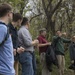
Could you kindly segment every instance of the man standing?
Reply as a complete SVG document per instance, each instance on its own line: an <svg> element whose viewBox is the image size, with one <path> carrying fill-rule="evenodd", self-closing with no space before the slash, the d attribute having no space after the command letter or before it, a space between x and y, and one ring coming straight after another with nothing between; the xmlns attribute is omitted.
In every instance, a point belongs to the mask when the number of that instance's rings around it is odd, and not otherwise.
<svg viewBox="0 0 75 75"><path fill-rule="evenodd" d="M70 43L71 41L62 37L62 33L64 35L66 35L64 32L64 34L60 31L58 31L60 30L56 31L56 36L53 37L53 43L55 43L55 51L58 62L59 75L64 75L65 64L65 60L64 55L65 54L64 47L64 43Z"/></svg>
<svg viewBox="0 0 75 75"><path fill-rule="evenodd" d="M71 65L70 64L69 69L72 69L74 72L75 75L75 36L73 36L69 47L69 51L70 55Z"/></svg>
<svg viewBox="0 0 75 75"><path fill-rule="evenodd" d="M11 23L13 13L12 15L12 7L10 5L6 4L1 4L0 7L0 75L15 75L14 66L13 68L14 64L14 59L13 55L14 57L13 52L13 47L11 37L8 32L7 26L10 21Z"/></svg>
<svg viewBox="0 0 75 75"><path fill-rule="evenodd" d="M39 32L38 41L39 39L39 45L38 43L39 49L40 57L42 68L42 75L51 75L49 70L48 69L46 65L45 54L46 56L46 51L49 45L51 45L51 43L46 40L46 29L41 29Z"/></svg>
<svg viewBox="0 0 75 75"><path fill-rule="evenodd" d="M36 67L35 58L34 54L34 50L33 46L36 46L38 44L38 40L36 40L32 41L32 38L30 33L29 30L30 25L28 20L25 16L23 19L22 26L19 31L18 33L19 45L25 48L25 52L21 53L19 56L20 62L22 66L22 75L36 75L36 71L35 73Z"/></svg>
<svg viewBox="0 0 75 75"><path fill-rule="evenodd" d="M14 51L14 57L15 63L14 61L14 66L16 73L16 75L18 75L18 64L19 66L18 57L19 53L20 53L24 51L24 48L22 47L18 47L18 38L17 27L20 27L21 25L22 19L23 19L22 15L18 13L14 13L13 15L13 19L11 23L9 25L9 32L12 38L13 45Z"/></svg>

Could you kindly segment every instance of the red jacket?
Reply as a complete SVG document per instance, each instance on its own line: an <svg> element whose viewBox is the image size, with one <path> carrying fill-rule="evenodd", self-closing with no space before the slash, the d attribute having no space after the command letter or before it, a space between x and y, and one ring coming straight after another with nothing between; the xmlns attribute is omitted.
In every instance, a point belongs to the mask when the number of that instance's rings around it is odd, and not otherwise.
<svg viewBox="0 0 75 75"><path fill-rule="evenodd" d="M48 43L48 42L44 36L43 35L39 35L38 39L40 44L43 44ZM39 47L39 53L46 52L47 48L47 46L43 46L45 47Z"/></svg>

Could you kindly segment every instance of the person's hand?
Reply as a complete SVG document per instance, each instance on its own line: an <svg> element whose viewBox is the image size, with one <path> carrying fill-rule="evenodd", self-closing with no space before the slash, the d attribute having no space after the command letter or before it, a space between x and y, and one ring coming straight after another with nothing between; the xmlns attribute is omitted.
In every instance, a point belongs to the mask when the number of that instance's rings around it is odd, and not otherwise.
<svg viewBox="0 0 75 75"><path fill-rule="evenodd" d="M34 40L38 45L39 41L37 40Z"/></svg>
<svg viewBox="0 0 75 75"><path fill-rule="evenodd" d="M33 42L32 40L32 45L35 46L36 46L40 43L39 42L38 40L34 40Z"/></svg>
<svg viewBox="0 0 75 75"><path fill-rule="evenodd" d="M50 42L48 43L47 44L47 45L51 45L51 42Z"/></svg>
<svg viewBox="0 0 75 75"><path fill-rule="evenodd" d="M13 54L14 52L14 56L16 56L16 49L14 49Z"/></svg>
<svg viewBox="0 0 75 75"><path fill-rule="evenodd" d="M71 62L73 65L74 61L74 60L72 60Z"/></svg>
<svg viewBox="0 0 75 75"><path fill-rule="evenodd" d="M62 33L61 33L57 36L61 37L62 35Z"/></svg>
<svg viewBox="0 0 75 75"><path fill-rule="evenodd" d="M39 44L39 41L38 40L34 40L35 44L35 45Z"/></svg>
<svg viewBox="0 0 75 75"><path fill-rule="evenodd" d="M64 33L61 34L65 36L67 35L65 31Z"/></svg>
<svg viewBox="0 0 75 75"><path fill-rule="evenodd" d="M17 51L19 54L25 51L25 48L21 47L16 49L18 50Z"/></svg>

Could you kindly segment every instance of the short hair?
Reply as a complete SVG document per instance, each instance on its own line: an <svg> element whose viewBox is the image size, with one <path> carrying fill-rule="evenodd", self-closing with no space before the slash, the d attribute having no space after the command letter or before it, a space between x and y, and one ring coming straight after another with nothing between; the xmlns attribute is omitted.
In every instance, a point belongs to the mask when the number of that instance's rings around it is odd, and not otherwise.
<svg viewBox="0 0 75 75"><path fill-rule="evenodd" d="M24 24L25 26L28 21L28 18L27 17L23 17L23 20L21 24L23 26Z"/></svg>
<svg viewBox="0 0 75 75"><path fill-rule="evenodd" d="M23 18L21 14L19 13L13 13L13 22L15 22L19 20L22 20Z"/></svg>
<svg viewBox="0 0 75 75"><path fill-rule="evenodd" d="M47 30L44 28L40 29L39 32L40 34L44 32L45 31Z"/></svg>
<svg viewBox="0 0 75 75"><path fill-rule="evenodd" d="M0 17L4 17L8 12L12 10L12 8L9 4L5 3L6 4L0 4Z"/></svg>
<svg viewBox="0 0 75 75"><path fill-rule="evenodd" d="M71 39L75 39L75 35L71 37L73 38Z"/></svg>
<svg viewBox="0 0 75 75"><path fill-rule="evenodd" d="M61 32L61 30L57 30L56 29L56 33L59 31Z"/></svg>

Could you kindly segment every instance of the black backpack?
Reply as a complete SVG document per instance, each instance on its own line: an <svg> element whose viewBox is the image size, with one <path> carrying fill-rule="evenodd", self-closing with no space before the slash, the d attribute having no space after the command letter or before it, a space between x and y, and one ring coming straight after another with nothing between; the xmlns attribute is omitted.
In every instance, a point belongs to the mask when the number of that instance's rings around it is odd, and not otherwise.
<svg viewBox="0 0 75 75"><path fill-rule="evenodd" d="M57 66L58 65L56 57L55 52L51 44L50 46L48 46L45 57L46 59L46 64L47 68L51 73L52 71L52 66L53 64Z"/></svg>
<svg viewBox="0 0 75 75"><path fill-rule="evenodd" d="M7 28L7 33L3 41L2 42L1 44L0 42L0 46L2 46L8 38L9 37L9 33L8 30L9 30L6 24L2 22L0 22L0 24L5 25Z"/></svg>
<svg viewBox="0 0 75 75"><path fill-rule="evenodd" d="M53 40L52 45L48 46L48 49L47 47L45 58L46 56L46 65L49 71L51 72L52 70L52 66L53 64L57 66L58 68L58 63L55 52L56 48L56 45L58 41L60 38L59 37L55 40Z"/></svg>

